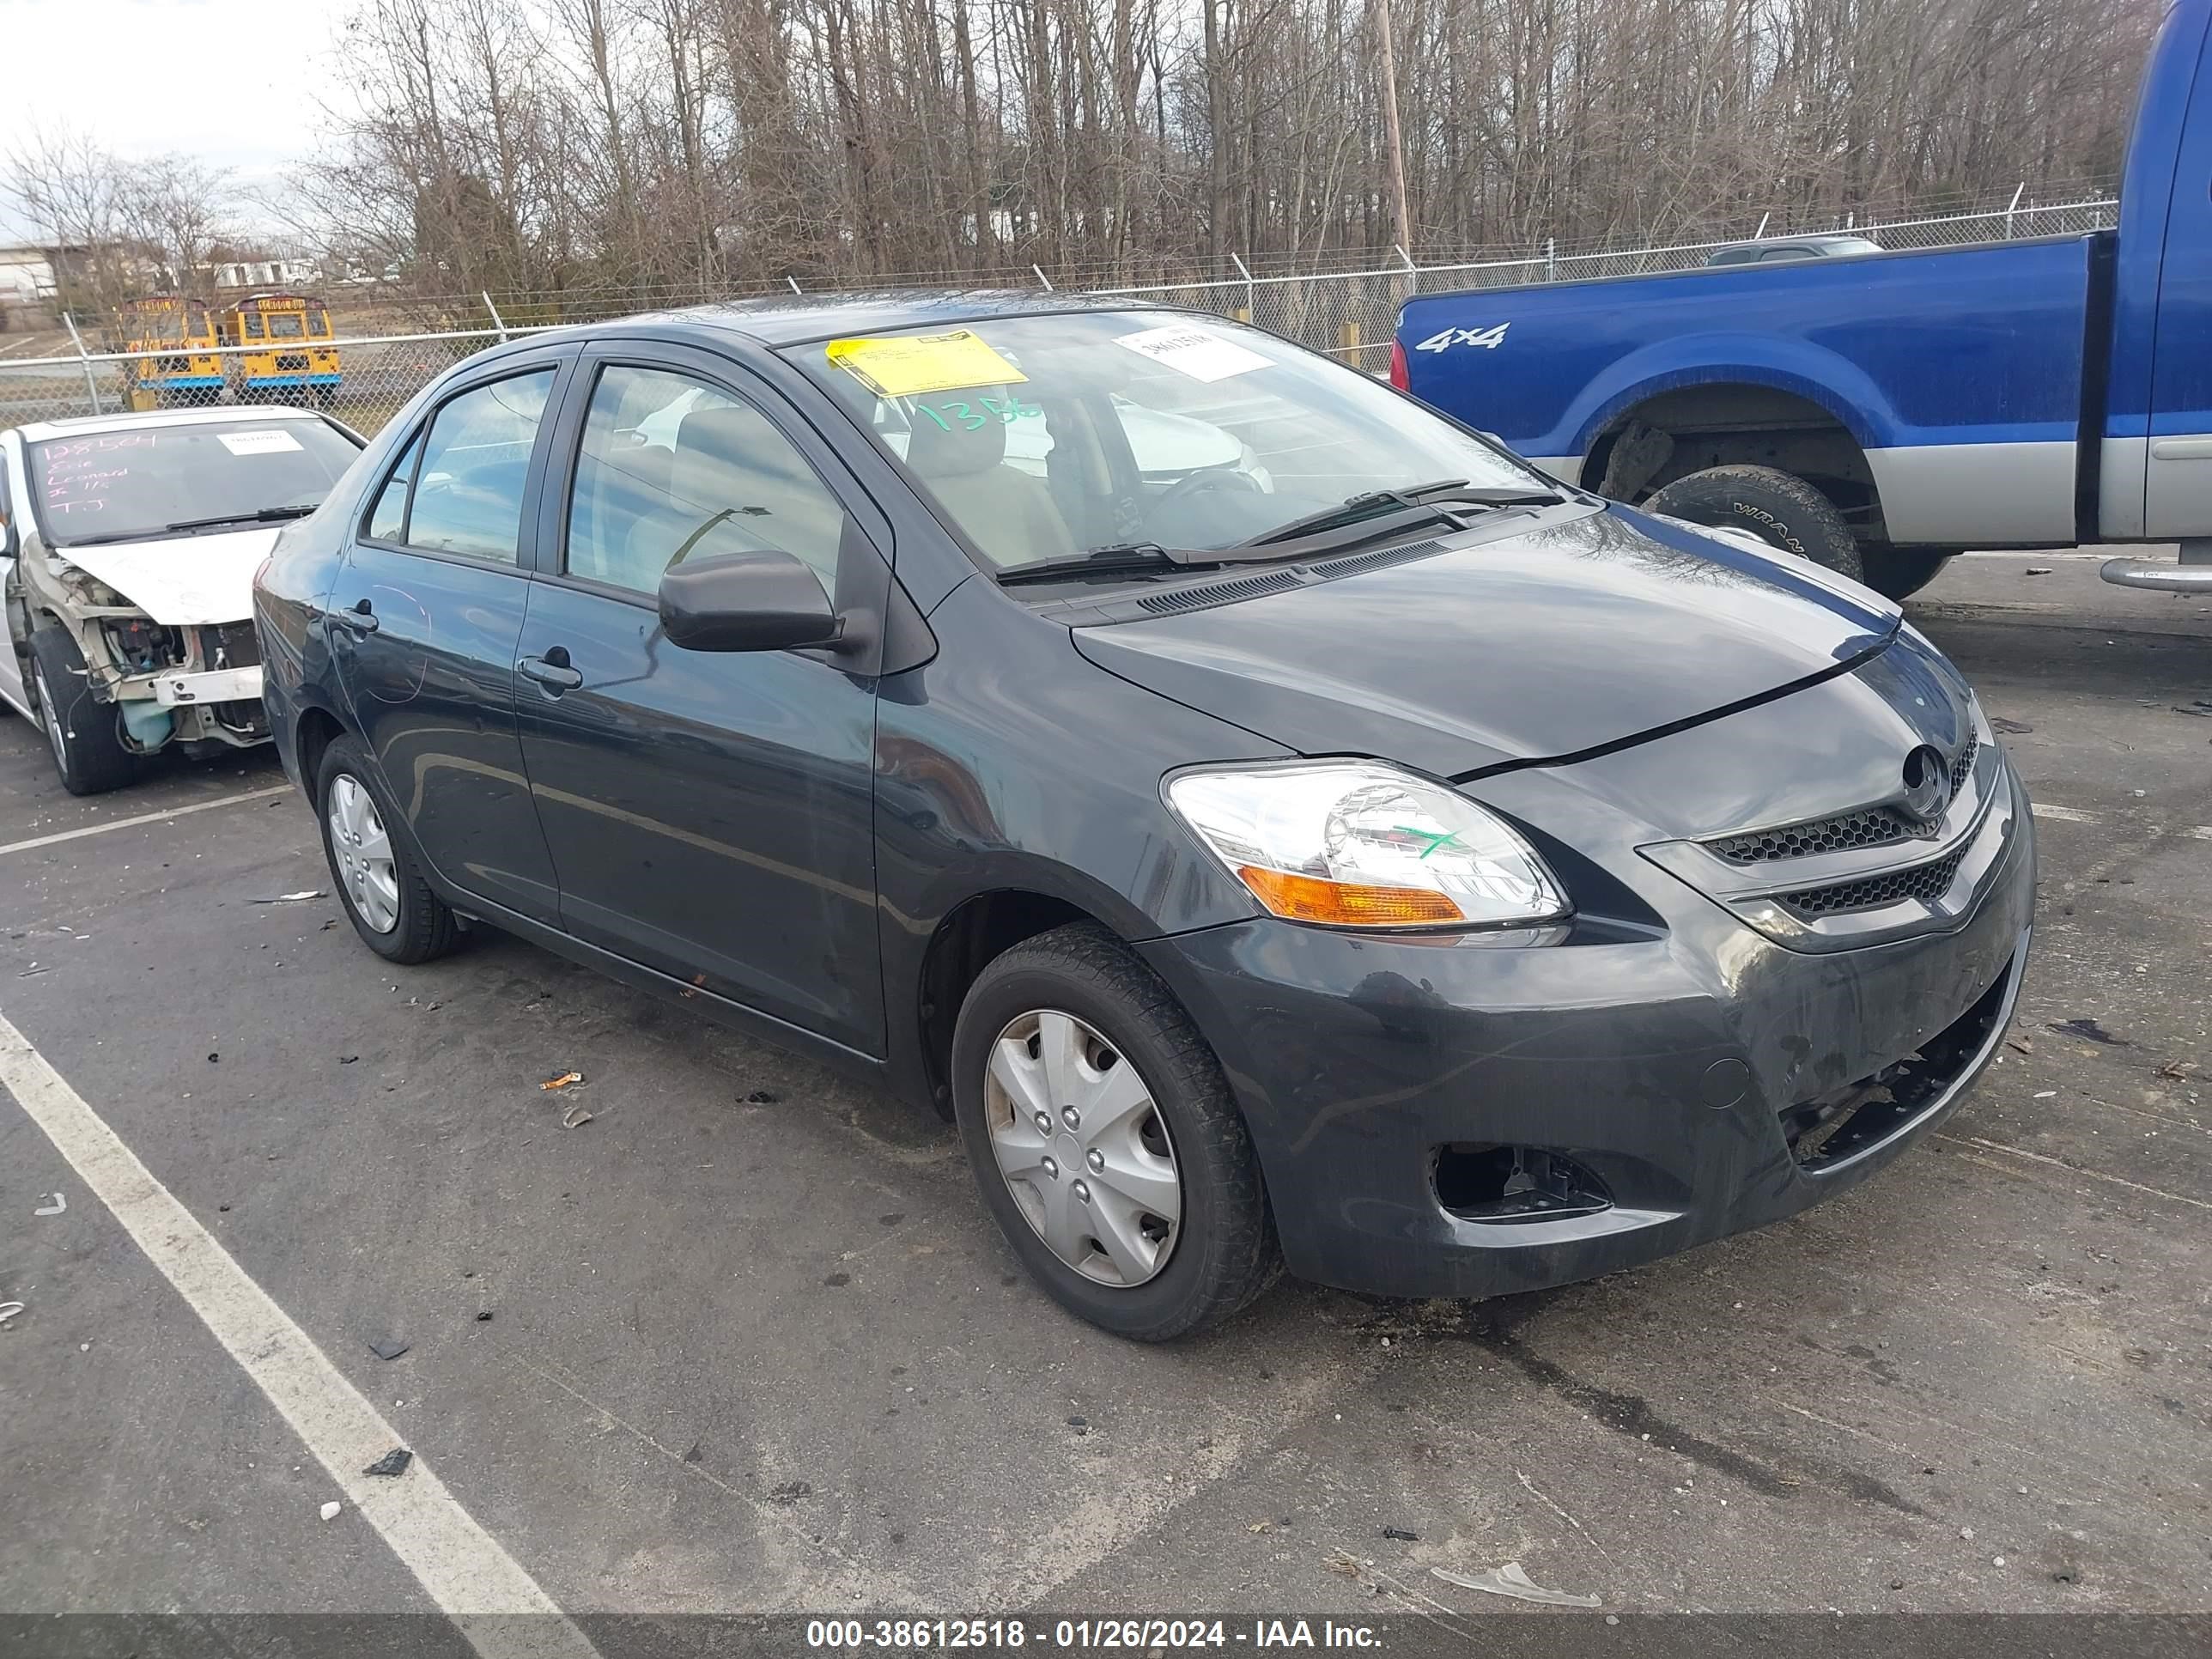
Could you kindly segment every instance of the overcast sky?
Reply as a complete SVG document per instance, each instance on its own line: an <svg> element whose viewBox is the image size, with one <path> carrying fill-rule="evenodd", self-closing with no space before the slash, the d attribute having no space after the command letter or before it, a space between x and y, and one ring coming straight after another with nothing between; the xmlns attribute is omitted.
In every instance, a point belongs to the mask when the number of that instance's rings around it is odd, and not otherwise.
<svg viewBox="0 0 2212 1659"><path fill-rule="evenodd" d="M339 83L331 41L352 0L0 0L0 155L45 125L63 122L119 155L137 157L178 150L231 172L244 193L278 186L287 167L315 149L319 99L329 102ZM238 216L246 227L274 228L264 211L241 202ZM15 240L22 229L0 203L0 241Z"/></svg>

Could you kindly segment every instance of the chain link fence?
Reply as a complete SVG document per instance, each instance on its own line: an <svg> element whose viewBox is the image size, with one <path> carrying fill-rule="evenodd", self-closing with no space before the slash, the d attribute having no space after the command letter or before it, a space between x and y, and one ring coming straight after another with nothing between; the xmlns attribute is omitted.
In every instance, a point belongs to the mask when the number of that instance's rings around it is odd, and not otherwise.
<svg viewBox="0 0 2212 1659"><path fill-rule="evenodd" d="M138 409L275 403L322 408L364 433L374 433L421 387L460 360L511 335L668 305L668 295L606 295L581 312L572 303L562 322L314 340L277 347L173 339L131 350L14 357L0 349L0 426ZM1712 252L1747 238L1636 248L1563 251L1555 246L1515 258L1415 260L1400 256L1374 268L1321 274L1257 274L1237 258L1236 278L1083 291L1136 298L1245 320L1376 374L1385 372L1399 306L1413 294L1673 272L1704 265ZM2009 208L1868 223L1793 227L1792 235L1849 230L1898 250L2092 232L2116 224L2117 203L2109 198L2023 207L2017 196Z"/></svg>

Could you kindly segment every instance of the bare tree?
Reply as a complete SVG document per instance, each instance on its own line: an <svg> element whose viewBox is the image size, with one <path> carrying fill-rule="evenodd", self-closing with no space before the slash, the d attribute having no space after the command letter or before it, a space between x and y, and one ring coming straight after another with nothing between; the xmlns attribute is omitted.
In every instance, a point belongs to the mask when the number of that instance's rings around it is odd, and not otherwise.
<svg viewBox="0 0 2212 1659"><path fill-rule="evenodd" d="M1722 235L1771 211L1778 225L1930 204L2028 184L2111 179L2118 171L2125 106L2160 0L1394 0L1395 75L1383 66L1369 0L361 0L344 49L360 110L333 116L334 143L301 178L298 202L333 245L380 250L428 295L493 289L552 316L586 295L696 297L784 282L958 274L1048 264L1079 280L1228 272L1231 253L1304 267L1384 257L1401 235L1392 162L1401 153L1409 233L1423 246L1510 250L1631 238ZM1395 86L1401 138L1386 143L1388 94Z"/></svg>

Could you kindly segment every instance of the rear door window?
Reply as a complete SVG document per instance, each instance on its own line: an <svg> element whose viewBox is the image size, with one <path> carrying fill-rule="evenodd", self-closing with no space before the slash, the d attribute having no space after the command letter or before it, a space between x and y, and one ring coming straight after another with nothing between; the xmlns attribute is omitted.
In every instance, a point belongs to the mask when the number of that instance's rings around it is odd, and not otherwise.
<svg viewBox="0 0 2212 1659"><path fill-rule="evenodd" d="M408 546L511 564L518 563L525 492L531 458L556 373L547 368L483 385L460 394L439 409L427 433L404 532Z"/></svg>

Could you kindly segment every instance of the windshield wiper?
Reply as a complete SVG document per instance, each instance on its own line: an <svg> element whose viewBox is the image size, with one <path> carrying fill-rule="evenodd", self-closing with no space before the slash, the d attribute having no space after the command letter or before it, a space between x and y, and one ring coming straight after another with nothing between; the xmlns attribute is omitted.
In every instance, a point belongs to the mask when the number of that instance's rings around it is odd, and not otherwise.
<svg viewBox="0 0 2212 1659"><path fill-rule="evenodd" d="M1296 519L1237 544L1241 547L1267 546L1301 539L1339 528L1365 526L1395 508L1389 526L1375 525L1376 530L1408 528L1419 524L1442 521L1463 529L1465 518L1450 508L1462 504L1487 511L1512 507L1555 505L1567 499L1558 492L1514 487L1474 486L1467 478L1455 478L1412 485L1401 489L1367 492L1350 496L1335 507Z"/></svg>
<svg viewBox="0 0 2212 1659"><path fill-rule="evenodd" d="M307 516L317 511L319 504L301 503L263 508L249 513L226 514L169 523L162 527L166 532L174 532L230 525L284 521Z"/></svg>
<svg viewBox="0 0 2212 1659"><path fill-rule="evenodd" d="M1220 562L1206 555L1168 549L1157 543L1138 542L1097 548L1077 556L1051 559L1016 567L999 573L997 580L1003 586L1089 574L1116 574L1212 568Z"/></svg>

